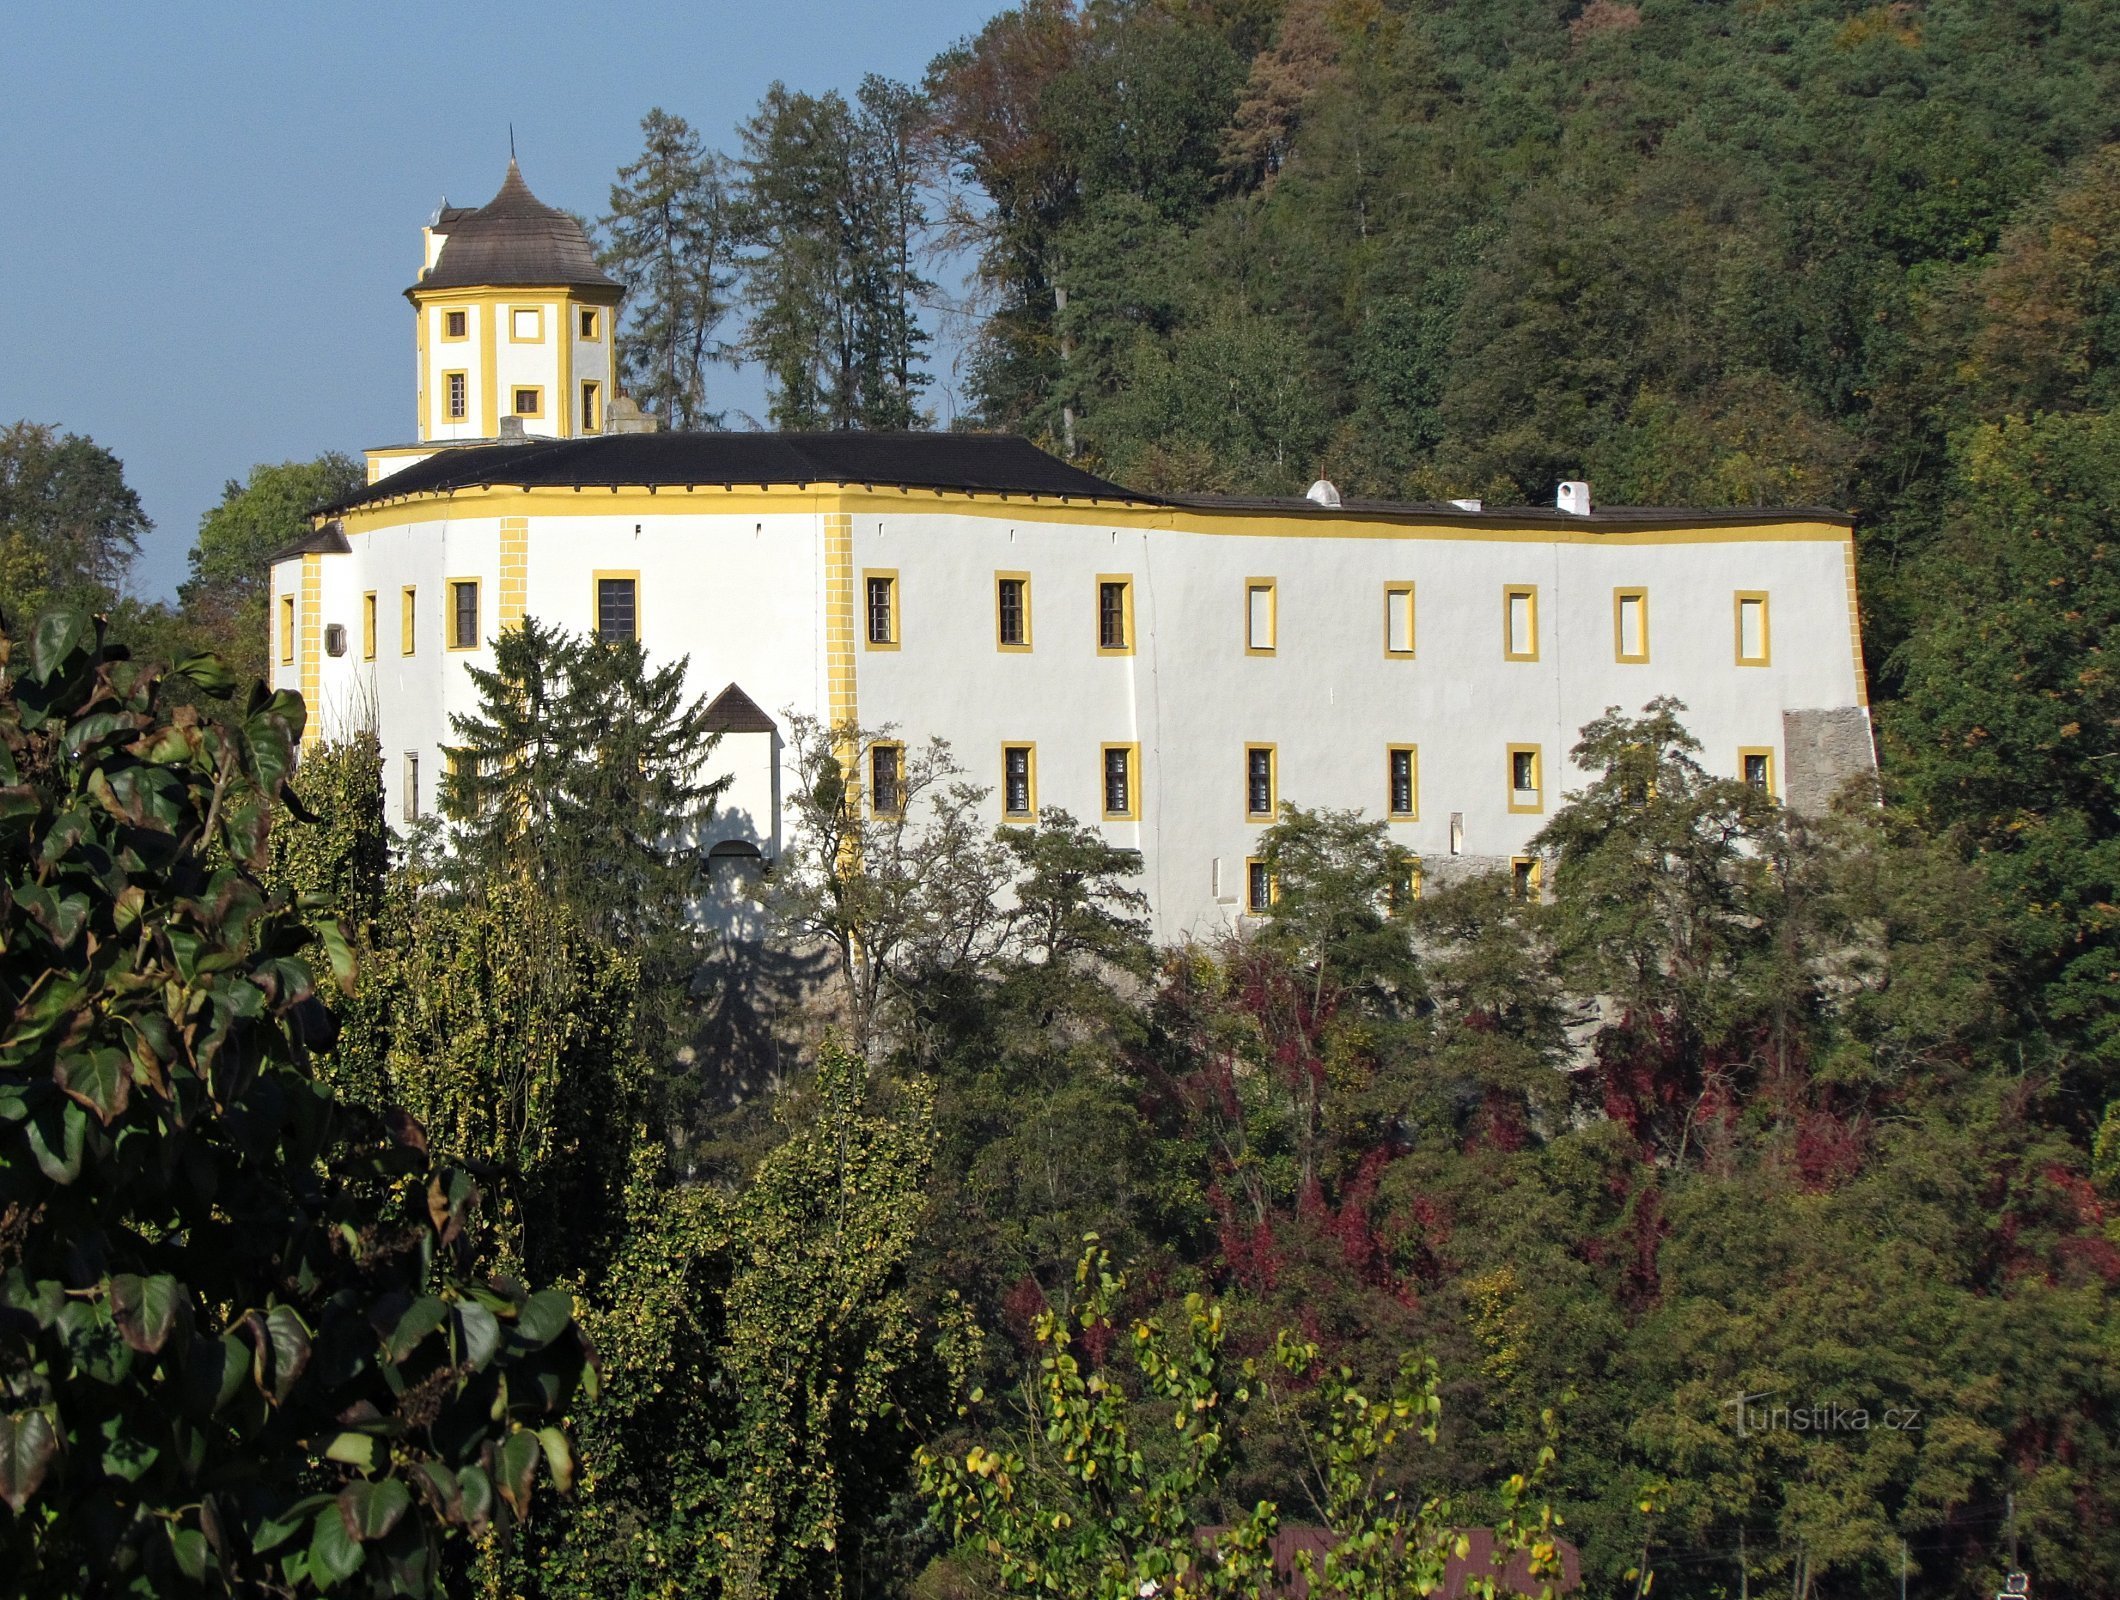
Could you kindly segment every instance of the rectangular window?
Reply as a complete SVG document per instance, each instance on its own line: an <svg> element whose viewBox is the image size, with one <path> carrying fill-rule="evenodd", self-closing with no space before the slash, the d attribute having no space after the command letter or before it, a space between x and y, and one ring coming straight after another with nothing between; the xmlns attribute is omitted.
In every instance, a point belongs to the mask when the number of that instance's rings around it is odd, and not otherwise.
<svg viewBox="0 0 2120 1600"><path fill-rule="evenodd" d="M1013 821L1031 821L1036 815L1035 747L1029 743L1003 746L1003 817Z"/></svg>
<svg viewBox="0 0 2120 1600"><path fill-rule="evenodd" d="M401 592L401 653L408 656L416 652L416 586L405 586Z"/></svg>
<svg viewBox="0 0 2120 1600"><path fill-rule="evenodd" d="M1423 896L1423 869L1420 857L1408 857L1389 885L1387 897L1389 910L1402 912Z"/></svg>
<svg viewBox="0 0 2120 1600"><path fill-rule="evenodd" d="M281 596L279 603L278 652L279 661L283 664L291 664L295 657L296 606L294 596Z"/></svg>
<svg viewBox="0 0 2120 1600"><path fill-rule="evenodd" d="M463 371L444 373L446 418L452 421L462 421L468 417L468 376Z"/></svg>
<svg viewBox="0 0 2120 1600"><path fill-rule="evenodd" d="M1509 811L1513 813L1537 813L1543 811L1542 780L1542 753L1540 745L1526 745L1508 746L1508 778L1510 789Z"/></svg>
<svg viewBox="0 0 2120 1600"><path fill-rule="evenodd" d="M1505 659L1512 661L1535 661L1539 659L1539 648L1536 585L1512 585L1505 588Z"/></svg>
<svg viewBox="0 0 2120 1600"><path fill-rule="evenodd" d="M1101 750L1103 815L1105 820L1137 820L1139 815L1139 796L1136 770L1139 746L1134 744L1106 744Z"/></svg>
<svg viewBox="0 0 2120 1600"><path fill-rule="evenodd" d="M874 815L881 818L895 818L903 814L905 799L903 781L903 747L897 744L878 742L870 747L870 779L871 807Z"/></svg>
<svg viewBox="0 0 2120 1600"><path fill-rule="evenodd" d="M1739 750L1739 770L1742 781L1750 788L1770 796L1775 793L1773 765L1774 753L1770 747L1746 747Z"/></svg>
<svg viewBox="0 0 2120 1600"><path fill-rule="evenodd" d="M466 339L468 332L468 313L463 309L445 310L443 317L443 339L454 341Z"/></svg>
<svg viewBox="0 0 2120 1600"><path fill-rule="evenodd" d="M510 334L511 342L542 342L542 309L535 307L516 307L511 309Z"/></svg>
<svg viewBox="0 0 2120 1600"><path fill-rule="evenodd" d="M594 381L583 381L580 387L580 430L586 434L600 431L600 385Z"/></svg>
<svg viewBox="0 0 2120 1600"><path fill-rule="evenodd" d="M584 340L594 340L598 338L598 312L594 309L585 308L578 311L579 337Z"/></svg>
<svg viewBox="0 0 2120 1600"><path fill-rule="evenodd" d="M1648 601L1646 589L1636 587L1614 589L1615 660L1621 663L1639 664L1649 662L1648 623Z"/></svg>
<svg viewBox="0 0 2120 1600"><path fill-rule="evenodd" d="M595 622L597 638L609 642L639 639L638 573L601 572L594 575Z"/></svg>
<svg viewBox="0 0 2120 1600"><path fill-rule="evenodd" d="M1245 903L1247 912L1256 915L1268 914L1276 897L1276 883L1264 858L1253 857L1246 860L1246 880Z"/></svg>
<svg viewBox="0 0 2120 1600"><path fill-rule="evenodd" d="M523 386L513 389L513 415L525 418L539 418L543 416L542 389L537 387Z"/></svg>
<svg viewBox="0 0 2120 1600"><path fill-rule="evenodd" d="M378 601L376 591L364 592L362 611L362 659L370 661L376 660L377 650L378 616Z"/></svg>
<svg viewBox="0 0 2120 1600"><path fill-rule="evenodd" d="M997 641L998 648L1010 651L1028 651L1032 645L1029 577L1026 573L1002 572L996 574L995 596Z"/></svg>
<svg viewBox="0 0 2120 1600"><path fill-rule="evenodd" d="M443 753L445 763L442 789L437 806L443 814L455 820L469 820L472 813L467 790L474 773L475 765L471 752L461 748L445 747Z"/></svg>
<svg viewBox="0 0 2120 1600"><path fill-rule="evenodd" d="M1536 857L1520 856L1511 859L1511 892L1514 899L1521 902L1534 902L1539 898L1542 878L1541 863Z"/></svg>
<svg viewBox="0 0 2120 1600"><path fill-rule="evenodd" d="M1124 575L1100 575L1097 580L1097 642L1100 656L1132 653L1134 634L1131 579Z"/></svg>
<svg viewBox="0 0 2120 1600"><path fill-rule="evenodd" d="M1393 583L1385 586L1385 654L1391 658L1412 659L1416 654L1415 587L1412 583Z"/></svg>
<svg viewBox="0 0 2120 1600"><path fill-rule="evenodd" d="M1248 821L1272 821L1277 808L1276 748L1272 744L1247 745L1245 754L1246 814Z"/></svg>
<svg viewBox="0 0 2120 1600"><path fill-rule="evenodd" d="M869 649L897 649L900 641L898 574L892 571L868 571L864 573L865 640Z"/></svg>
<svg viewBox="0 0 2120 1600"><path fill-rule="evenodd" d="M403 764L402 818L406 823L415 823L420 820L420 763L418 752L404 752Z"/></svg>
<svg viewBox="0 0 2120 1600"><path fill-rule="evenodd" d="M1735 596L1735 644L1737 665L1764 666L1770 664L1770 640L1767 593L1761 592L1738 592Z"/></svg>
<svg viewBox="0 0 2120 1600"><path fill-rule="evenodd" d="M450 650L475 649L480 643L479 612L480 585L477 580L452 580L450 584Z"/></svg>
<svg viewBox="0 0 2120 1600"><path fill-rule="evenodd" d="M1393 820L1414 820L1418 814L1418 764L1417 745L1389 745L1387 758L1388 814Z"/></svg>
<svg viewBox="0 0 2120 1600"><path fill-rule="evenodd" d="M1277 643L1277 583L1275 579L1254 577L1245 581L1245 648L1248 655L1270 655L1275 652Z"/></svg>

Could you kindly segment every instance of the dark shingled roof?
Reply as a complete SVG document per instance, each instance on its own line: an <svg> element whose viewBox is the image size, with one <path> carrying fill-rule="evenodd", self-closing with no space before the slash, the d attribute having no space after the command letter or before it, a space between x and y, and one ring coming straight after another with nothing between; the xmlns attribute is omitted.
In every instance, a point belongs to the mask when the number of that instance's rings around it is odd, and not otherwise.
<svg viewBox="0 0 2120 1600"><path fill-rule="evenodd" d="M776 724L739 685L732 682L708 707L706 713L708 730L717 733L771 733L776 731Z"/></svg>
<svg viewBox="0 0 2120 1600"><path fill-rule="evenodd" d="M1049 455L1020 437L984 434L843 431L824 433L712 432L623 434L466 448L449 448L367 486L331 510L340 510L417 494L486 486L613 488L627 486L856 484L1153 502L1151 498L1107 482Z"/></svg>
<svg viewBox="0 0 2120 1600"><path fill-rule="evenodd" d="M408 293L489 286L563 286L619 294L619 286L599 269L588 240L576 219L539 201L527 186L512 158L503 185L492 201L473 212L446 207L433 226L447 237L436 263Z"/></svg>
<svg viewBox="0 0 2120 1600"><path fill-rule="evenodd" d="M270 567L282 561L311 553L339 555L350 553L351 546L339 524L333 520L274 551L266 560L265 565Z"/></svg>

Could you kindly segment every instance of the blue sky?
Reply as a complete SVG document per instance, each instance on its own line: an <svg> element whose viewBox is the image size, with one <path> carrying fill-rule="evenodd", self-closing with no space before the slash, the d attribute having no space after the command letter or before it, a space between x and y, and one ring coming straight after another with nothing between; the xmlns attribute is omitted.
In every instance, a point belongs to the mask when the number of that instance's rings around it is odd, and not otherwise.
<svg viewBox="0 0 2120 1600"><path fill-rule="evenodd" d="M133 577L137 592L166 596L180 579L199 518L251 464L400 441L414 433L411 314L401 294L418 265L419 228L438 202L484 203L502 180L511 121L526 179L546 202L599 216L616 168L637 152L639 119L654 104L685 117L723 149L773 78L800 89L852 88L868 70L915 80L935 53L981 26L1001 0L913 0L871 5L801 0L683 5L433 4L148 6L81 3L12 8L0 50L0 424L24 417L88 434L118 454L156 525ZM756 373L721 371L714 403L757 412L763 394Z"/></svg>

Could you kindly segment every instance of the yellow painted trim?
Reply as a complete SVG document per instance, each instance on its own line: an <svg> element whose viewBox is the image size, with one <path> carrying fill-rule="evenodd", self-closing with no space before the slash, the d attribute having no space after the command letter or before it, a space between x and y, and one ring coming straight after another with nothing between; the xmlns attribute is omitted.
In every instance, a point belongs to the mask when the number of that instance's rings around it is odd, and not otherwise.
<svg viewBox="0 0 2120 1600"><path fill-rule="evenodd" d="M598 379L582 379L577 387L581 403L575 422L580 433L586 436L603 432L604 411L602 382Z"/></svg>
<svg viewBox="0 0 2120 1600"><path fill-rule="evenodd" d="M600 586L605 581L632 581L634 593L634 628L633 639L638 643L644 636L644 594L638 569L599 569L592 572L591 578L589 631L594 636L600 637Z"/></svg>
<svg viewBox="0 0 2120 1600"><path fill-rule="evenodd" d="M1257 824L1271 824L1278 815L1279 805L1277 744L1250 742L1245 745L1242 795L1246 822ZM1268 805L1265 811L1256 811L1251 808L1251 771L1253 754L1262 751L1267 755Z"/></svg>
<svg viewBox="0 0 2120 1600"><path fill-rule="evenodd" d="M995 634L997 650L1006 653L1029 653L1033 650L1032 583L1028 571L997 570L994 575ZM1020 642L1007 642L1002 635L1002 585L1009 581L1021 582L1020 611L1023 637Z"/></svg>
<svg viewBox="0 0 2120 1600"><path fill-rule="evenodd" d="M1010 824L1027 824L1035 822L1039 809L1037 795L1037 749L1035 741L1005 741L1002 746L1000 795L1002 820ZM1008 753L1012 748L1026 751L1027 809L1012 812L1008 805Z"/></svg>
<svg viewBox="0 0 2120 1600"><path fill-rule="evenodd" d="M1385 815L1391 821L1419 821L1419 800L1420 790L1418 745L1409 743L1387 744ZM1409 767L1409 795L1412 807L1404 812L1395 809L1394 757L1401 753L1407 754Z"/></svg>
<svg viewBox="0 0 2120 1600"><path fill-rule="evenodd" d="M1101 657L1128 656L1135 654L1136 638L1133 576L1129 573L1099 573L1094 580L1092 614L1093 638L1096 643L1096 654ZM1124 639L1123 646L1105 646L1103 628L1103 589L1106 584L1116 584L1122 587L1121 616Z"/></svg>
<svg viewBox="0 0 2120 1600"><path fill-rule="evenodd" d="M400 627L402 655L410 656L416 653L417 644L416 629L416 585L405 585L401 591Z"/></svg>
<svg viewBox="0 0 2120 1600"><path fill-rule="evenodd" d="M432 437L434 431L432 412L432 359L428 330L429 310L415 305L416 385L416 438L424 442ZM366 451L369 484L376 482L381 475L378 469L380 451Z"/></svg>
<svg viewBox="0 0 2120 1600"><path fill-rule="evenodd" d="M573 406L576 398L573 376L574 340L567 335L569 303L562 300L559 310L557 331L560 335L556 341L557 371L555 388L556 430L560 438L576 437L579 432L579 419Z"/></svg>
<svg viewBox="0 0 2120 1600"><path fill-rule="evenodd" d="M482 437L493 438L498 436L498 401L499 395L496 318L494 307L488 306L480 319L480 408Z"/></svg>
<svg viewBox="0 0 2120 1600"><path fill-rule="evenodd" d="M1533 903L1542 897L1543 863L1539 857L1528 855L1520 855L1511 857L1511 895ZM1519 878L1520 874L1523 893L1519 897Z"/></svg>
<svg viewBox="0 0 2120 1600"><path fill-rule="evenodd" d="M507 306L508 326L508 339L511 344L545 344L545 313L547 308L544 303L526 304L512 302ZM523 336L518 333L518 317L527 314L535 319L535 332L529 336Z"/></svg>
<svg viewBox="0 0 2120 1600"><path fill-rule="evenodd" d="M1265 576L1254 576L1244 579L1242 634L1246 656L1272 656L1276 654L1278 641L1278 579ZM1253 594L1262 589L1267 593L1267 643L1261 647L1254 643L1251 632L1251 611Z"/></svg>
<svg viewBox="0 0 2120 1600"><path fill-rule="evenodd" d="M1770 596L1768 591L1736 591L1733 597L1733 625L1734 629L1733 652L1735 664L1741 666L1770 666L1772 657L1771 638ZM1744 653L1744 608L1749 603L1757 603L1759 607L1760 655L1748 658Z"/></svg>
<svg viewBox="0 0 2120 1600"><path fill-rule="evenodd" d="M601 313L594 307L578 307L571 308L575 311L575 337L581 341L596 342L600 339Z"/></svg>
<svg viewBox="0 0 2120 1600"><path fill-rule="evenodd" d="M669 510L672 493L719 501L710 511L743 514L757 507L784 512L792 502L831 514L943 513L1022 522L1029 504L1039 520L1059 525L1166 531L1202 536L1435 541L1474 544L1649 546L1739 543L1849 541L1848 529L1838 524L1804 521L1677 529L1607 525L1596 529L1510 525L1440 525L1373 517L1314 518L1295 513L1282 516L1225 513L1194 507L1159 507L1119 501L1093 501L934 489L875 489L838 485L711 485L660 485L657 495L644 485L577 491L569 485L526 489L512 485L475 487L387 502L344 514L348 530L434 520L433 503L448 499L451 517L475 514L479 506L496 502L554 515L630 515Z"/></svg>
<svg viewBox="0 0 2120 1600"><path fill-rule="evenodd" d="M900 649L902 640L900 580L898 569L880 569L866 568L862 570L860 590L862 643L865 651L894 652ZM881 580L887 584L887 622L890 638L879 641L873 637L873 616L869 598L871 583Z"/></svg>
<svg viewBox="0 0 2120 1600"><path fill-rule="evenodd" d="M297 605L297 594L285 593L279 599L279 622L278 659L281 665L293 665L296 659Z"/></svg>
<svg viewBox="0 0 2120 1600"><path fill-rule="evenodd" d="M378 597L376 591L365 591L363 597L362 632L362 660L373 661L377 658L378 609Z"/></svg>
<svg viewBox="0 0 2120 1600"><path fill-rule="evenodd" d="M468 370L448 368L439 375L439 397L440 415L437 421L443 425L470 422L471 393ZM462 414L453 414L450 410L449 382L450 378L461 378L464 382L464 402Z"/></svg>
<svg viewBox="0 0 2120 1600"><path fill-rule="evenodd" d="M1141 813L1140 743L1117 742L1101 744L1097 774L1098 796L1102 819L1108 821L1139 821ZM1108 753L1115 750L1127 752L1128 810L1114 811L1104 807L1107 794L1105 779Z"/></svg>
<svg viewBox="0 0 2120 1600"><path fill-rule="evenodd" d="M858 719L856 636L859 622L859 601L853 564L852 517L842 512L828 512L822 517L826 664L828 712L833 730L854 726ZM835 752L843 768L852 766L853 751L835 746Z"/></svg>
<svg viewBox="0 0 2120 1600"><path fill-rule="evenodd" d="M1851 535L1844 543L1844 559L1852 661L1858 704L1868 708L1867 677L1863 647L1861 617L1857 577L1857 560L1854 542Z"/></svg>
<svg viewBox="0 0 2120 1600"><path fill-rule="evenodd" d="M476 650L481 647L483 636L483 597L480 580L476 578L450 578L445 580L445 650L451 653ZM456 627L457 619L458 589L465 584L472 588L474 599L474 635L468 644L458 639Z"/></svg>
<svg viewBox="0 0 2120 1600"><path fill-rule="evenodd" d="M1613 594L1614 660L1622 664L1646 664L1650 659L1650 617L1648 591L1644 586L1614 587ZM1631 654L1627 648L1625 620L1625 603L1631 600L1639 603L1640 651Z"/></svg>
<svg viewBox="0 0 2120 1600"><path fill-rule="evenodd" d="M527 583L529 564L529 533L527 516L510 516L499 519L499 583L497 601L496 631L502 633L521 626L527 614Z"/></svg>
<svg viewBox="0 0 2120 1600"><path fill-rule="evenodd" d="M542 420L545 416L545 389L544 385L520 384L510 384L508 388L510 403L509 416L529 420ZM520 397L525 393L535 395L536 409L529 411L520 410Z"/></svg>
<svg viewBox="0 0 2120 1600"><path fill-rule="evenodd" d="M901 741L886 739L872 740L865 755L863 776L868 780L867 785L871 815L880 820L898 820L904 816L904 790L906 778L905 747ZM887 810L876 804L875 759L879 751L895 752L897 760L897 783L901 802L894 808Z"/></svg>
<svg viewBox="0 0 2120 1600"><path fill-rule="evenodd" d="M1395 581L1384 584L1385 612L1384 616L1383 653L1387 659L1411 660L1416 658L1418 639L1417 585L1410 581ZM1405 613L1407 649L1393 649L1392 643L1395 608L1402 603Z"/></svg>
<svg viewBox="0 0 2120 1600"><path fill-rule="evenodd" d="M445 343L468 342L470 335L470 325L471 307L465 306L437 305L434 309L438 312L440 325L439 341ZM449 320L452 316L464 318L464 332L452 334L449 330Z"/></svg>
<svg viewBox="0 0 2120 1600"><path fill-rule="evenodd" d="M1537 662L1540 658L1538 586L1534 584L1505 584L1502 621L1503 631L1503 655L1505 660L1515 662ZM1529 650L1521 652L1514 649L1515 633L1512 624L1515 603L1521 599L1527 603Z"/></svg>
<svg viewBox="0 0 2120 1600"><path fill-rule="evenodd" d="M304 751L314 747L322 737L321 701L322 639L322 578L323 558L320 552L304 553L301 569L300 677L301 691L308 713L301 741Z"/></svg>
<svg viewBox="0 0 2120 1600"><path fill-rule="evenodd" d="M1543 814L1545 796L1542 746L1535 744L1511 744L1506 747L1505 768L1505 782L1509 796L1508 811L1513 814ZM1534 783L1529 792L1538 797L1532 804L1519 803L1516 797L1519 791L1514 781L1516 756L1527 753L1531 756Z"/></svg>
<svg viewBox="0 0 2120 1600"><path fill-rule="evenodd" d="M1745 781L1745 769L1748 758L1759 757L1766 762L1766 783L1763 792L1772 797L1778 797L1778 787L1775 766L1775 749L1770 746L1739 747L1737 754L1737 776L1740 782Z"/></svg>
<svg viewBox="0 0 2120 1600"><path fill-rule="evenodd" d="M1244 883L1241 904L1245 915L1264 915L1280 900L1280 887L1278 876L1269 869L1265 857L1249 855L1244 862ZM1255 875L1264 873L1266 892L1265 904L1261 906L1253 891Z"/></svg>

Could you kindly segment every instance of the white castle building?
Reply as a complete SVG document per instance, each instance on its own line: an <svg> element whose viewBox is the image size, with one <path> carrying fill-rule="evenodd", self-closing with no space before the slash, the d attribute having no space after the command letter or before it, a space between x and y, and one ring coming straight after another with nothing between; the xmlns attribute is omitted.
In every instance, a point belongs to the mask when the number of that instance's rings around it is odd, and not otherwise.
<svg viewBox="0 0 2120 1600"><path fill-rule="evenodd" d="M1062 807L1140 852L1159 937L1224 931L1271 893L1256 857L1280 803L1360 809L1383 820L1431 878L1513 862L1529 878L1528 843L1580 777L1566 756L1581 726L1606 709L1676 694L1711 766L1814 809L1872 762L1850 517L1827 509L1592 509L1587 485L1564 484L1555 507L1354 502L1320 482L1304 500L1149 495L1106 482L1010 437L956 434L644 432L617 396L612 340L619 299L573 220L535 200L514 167L488 207L437 213L414 286L418 439L369 452L370 484L273 562L274 681L306 696L313 740L372 726L381 736L392 817L414 818L435 806L452 724L477 703L465 666L489 663L495 636L526 619L640 641L654 660L688 659L691 691L716 695L731 784L710 839L716 854L774 858L787 839L787 715L890 729L901 744L943 736L974 780L991 785L994 823L1033 825L1040 807ZM901 750L884 742L862 753L864 804L889 803Z"/></svg>

